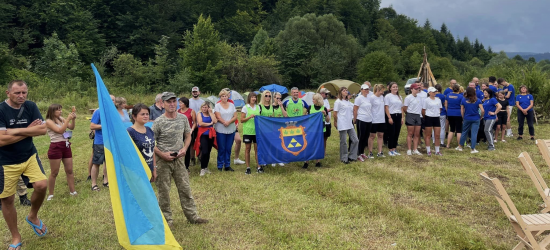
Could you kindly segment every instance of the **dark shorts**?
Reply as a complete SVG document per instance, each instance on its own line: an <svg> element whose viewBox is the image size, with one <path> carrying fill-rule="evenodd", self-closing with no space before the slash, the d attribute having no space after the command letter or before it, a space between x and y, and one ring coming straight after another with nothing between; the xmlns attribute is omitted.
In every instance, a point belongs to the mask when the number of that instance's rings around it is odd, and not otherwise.
<svg viewBox="0 0 550 250"><path fill-rule="evenodd" d="M386 128L386 124L384 123L372 123L370 131L371 135L373 133L382 133L384 132Z"/></svg>
<svg viewBox="0 0 550 250"><path fill-rule="evenodd" d="M94 144L93 147L93 154L92 163L98 165L100 165L104 163L105 162L104 145L102 144Z"/></svg>
<svg viewBox="0 0 550 250"><path fill-rule="evenodd" d="M243 135L243 140L245 144L256 143L256 135Z"/></svg>
<svg viewBox="0 0 550 250"><path fill-rule="evenodd" d="M324 134L324 138L327 138L331 136L331 124L325 124L325 129L326 127Z"/></svg>
<svg viewBox="0 0 550 250"><path fill-rule="evenodd" d="M462 130L463 120L462 116L449 116L446 118L448 118L450 130L448 131L455 133L462 133Z"/></svg>
<svg viewBox="0 0 550 250"><path fill-rule="evenodd" d="M426 127L441 127L440 122L440 118L438 117L429 117L427 115L424 119L425 128Z"/></svg>
<svg viewBox="0 0 550 250"><path fill-rule="evenodd" d="M406 126L421 126L422 124L422 120L419 114L407 113L406 116L405 122Z"/></svg>
<svg viewBox="0 0 550 250"><path fill-rule="evenodd" d="M51 143L47 154L49 159L61 159L72 158L72 156L71 143L68 143L64 141L60 142L57 142Z"/></svg>
<svg viewBox="0 0 550 250"><path fill-rule="evenodd" d="M498 121L497 119L496 125L506 125L507 123L508 116L507 112L499 112L498 114L497 112Z"/></svg>

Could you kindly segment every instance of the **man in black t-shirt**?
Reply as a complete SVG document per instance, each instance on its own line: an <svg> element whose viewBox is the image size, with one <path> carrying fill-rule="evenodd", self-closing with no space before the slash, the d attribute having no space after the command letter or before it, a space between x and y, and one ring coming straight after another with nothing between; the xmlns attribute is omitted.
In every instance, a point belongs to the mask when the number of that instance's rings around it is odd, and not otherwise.
<svg viewBox="0 0 550 250"><path fill-rule="evenodd" d="M33 141L32 137L46 134L46 126L35 102L27 101L28 88L26 83L20 80L16 80L9 83L6 93L8 97L4 102L0 103L0 199L3 207L2 211L8 227L12 236L12 241L10 247L16 249L20 246L21 238L17 228L17 214L14 204L14 195L16 191L16 186L20 176L24 179L25 183L30 183L35 190L31 198L31 208L26 220L38 236L44 236L47 232L47 228L38 217L38 212L45 198L47 186L47 177L46 177L35 147Z"/></svg>

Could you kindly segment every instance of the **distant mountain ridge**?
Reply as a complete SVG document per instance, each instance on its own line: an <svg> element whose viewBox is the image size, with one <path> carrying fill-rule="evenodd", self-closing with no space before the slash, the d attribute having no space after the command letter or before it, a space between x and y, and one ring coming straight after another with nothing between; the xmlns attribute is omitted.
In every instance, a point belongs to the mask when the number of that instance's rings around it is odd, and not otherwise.
<svg viewBox="0 0 550 250"><path fill-rule="evenodd" d="M514 56L518 55L522 56L525 60L527 60L531 57L534 57L537 62L538 62L545 59L550 60L550 52L542 53L524 52L506 52L506 53L509 58L513 58Z"/></svg>

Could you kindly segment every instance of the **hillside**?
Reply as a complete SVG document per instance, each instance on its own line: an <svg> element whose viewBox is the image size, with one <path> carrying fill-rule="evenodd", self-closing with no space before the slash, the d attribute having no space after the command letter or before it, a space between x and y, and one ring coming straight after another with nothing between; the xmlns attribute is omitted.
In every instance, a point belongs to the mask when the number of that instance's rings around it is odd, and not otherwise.
<svg viewBox="0 0 550 250"><path fill-rule="evenodd" d="M542 60L550 60L550 52L542 53L524 52L506 52L506 54L509 58L513 58L514 56L518 55L522 56L525 60L528 60L530 57L534 57L536 61L537 62L538 62Z"/></svg>

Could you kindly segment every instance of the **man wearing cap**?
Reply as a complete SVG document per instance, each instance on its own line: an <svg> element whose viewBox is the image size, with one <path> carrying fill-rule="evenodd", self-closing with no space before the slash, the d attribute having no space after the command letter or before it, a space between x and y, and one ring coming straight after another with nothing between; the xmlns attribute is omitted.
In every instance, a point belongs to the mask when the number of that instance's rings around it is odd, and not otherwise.
<svg viewBox="0 0 550 250"><path fill-rule="evenodd" d="M194 200L191 193L188 171L186 169L184 162L184 157L191 141L191 131L188 120L186 116L178 113L176 95L171 92L165 92L162 96L165 109L165 114L156 119L152 127L155 137L156 144L154 151L156 155L157 175L156 183L158 190L158 195L159 205L168 224L171 227L173 223L172 214L170 206L170 196L171 178L173 178L177 188L183 212L190 223L197 224L207 223L208 220L200 218L197 214ZM185 142L181 135L184 134Z"/></svg>
<svg viewBox="0 0 550 250"><path fill-rule="evenodd" d="M192 89L192 94L193 98L189 99L189 108L191 108L198 116L198 112L200 112L200 108L201 106L204 102L204 100L199 97L200 93L199 87L195 86ZM198 131L198 126L192 131L190 144L191 148L191 152L190 150L191 156L191 160L194 165L196 162L195 154L193 145L197 137Z"/></svg>

